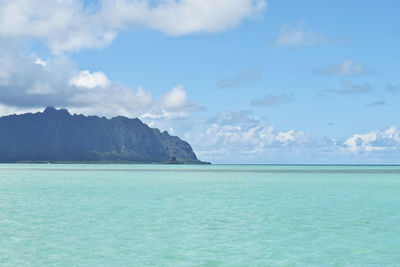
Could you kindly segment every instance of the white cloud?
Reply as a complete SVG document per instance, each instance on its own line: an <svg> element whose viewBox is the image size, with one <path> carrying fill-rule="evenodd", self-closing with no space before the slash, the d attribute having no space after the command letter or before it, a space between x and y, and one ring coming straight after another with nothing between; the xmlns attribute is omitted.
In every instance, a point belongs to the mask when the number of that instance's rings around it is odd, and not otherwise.
<svg viewBox="0 0 400 267"><path fill-rule="evenodd" d="M13 107L0 103L0 116L13 114L17 114L32 113L36 112L39 110L35 107L31 108L29 108Z"/></svg>
<svg viewBox="0 0 400 267"><path fill-rule="evenodd" d="M266 0L193 0L159 1L121 0L104 0L97 3L85 5L82 0L27 0L0 0L0 36L7 38L18 37L32 37L44 40L55 54L65 51L74 51L84 48L101 47L110 43L119 31L125 30L139 26L147 27L171 35L181 35L193 33L209 33L218 32L237 26L243 19L255 17L266 8Z"/></svg>
<svg viewBox="0 0 400 267"><path fill-rule="evenodd" d="M209 153L231 155L236 153L255 154L261 154L266 153L271 148L295 146L302 146L308 142L308 138L306 134L300 131L289 130L288 132L276 131L275 127L256 117L251 117L241 114L222 112L209 121L212 125L201 133L192 141L200 153ZM229 120L226 123L225 119Z"/></svg>
<svg viewBox="0 0 400 267"><path fill-rule="evenodd" d="M129 88L124 87L113 82L110 86L94 90L79 91L77 90L72 92L68 105L70 106L70 110L74 112L95 115L101 115L110 117L120 115L131 117L136 117L141 115L145 110L150 109L154 105L151 93L140 87L135 91Z"/></svg>
<svg viewBox="0 0 400 267"><path fill-rule="evenodd" d="M26 93L32 95L42 95L53 94L54 92L54 90L52 89L50 84L45 82L45 83L40 82L42 81L36 81L32 86L32 87L27 90Z"/></svg>
<svg viewBox="0 0 400 267"><path fill-rule="evenodd" d="M187 94L185 90L183 85L179 85L179 86L174 87L171 91L167 93L162 97L160 102L161 106L167 109L178 109L187 106L188 104Z"/></svg>
<svg viewBox="0 0 400 267"><path fill-rule="evenodd" d="M90 73L90 71L86 70L82 71L81 71L70 79L69 83L78 87L83 87L87 88L92 89L96 87L105 87L109 85L109 81L106 75L102 72L96 72Z"/></svg>
<svg viewBox="0 0 400 267"><path fill-rule="evenodd" d="M76 68L73 63L63 58L56 58L47 61L46 66L36 63L38 58L34 55L25 55L14 48L7 47L7 44L0 42L0 61L1 65L0 86L0 102L9 106L29 108L45 105L61 105L67 101L69 85L67 80L76 72Z"/></svg>
<svg viewBox="0 0 400 267"><path fill-rule="evenodd" d="M291 130L287 132L279 132L276 137L276 141L277 140L282 143L286 145L290 142L291 142L295 141L295 137L294 135L295 133L294 130ZM295 134L300 136L302 135L302 132L297 133Z"/></svg>
<svg viewBox="0 0 400 267"><path fill-rule="evenodd" d="M2 0L0 3L0 35L6 38L19 37L30 37L42 39L47 43L54 53L60 53L67 50L72 51L82 48L99 47L109 43L115 35L115 32L102 25L98 15L89 8L85 8L82 1L76 0L67 0L63 1L55 0L16 0L12 1Z"/></svg>
<svg viewBox="0 0 400 267"><path fill-rule="evenodd" d="M158 99L154 99L151 93L140 87L135 91L120 85L111 81L107 87L96 87L96 90L89 89L87 90L71 90L70 100L67 104L73 112L80 113L102 115L109 117L119 115L131 117L138 117L145 120L151 124L158 120L175 119L187 118L190 113L198 111L199 107L194 103L190 102L187 98L187 93L182 85L173 88Z"/></svg>
<svg viewBox="0 0 400 267"><path fill-rule="evenodd" d="M131 117L138 117L142 116L164 118L182 118L187 117L189 113L199 110L198 106L189 100L183 85L176 86L158 99L154 99L150 92L141 87L135 90L126 87L117 82L110 81L103 72L79 71L73 63L63 57L47 60L46 66L37 63L37 57L33 55L26 56L15 51L0 49L0 62L2 66L0 74L0 104L6 107L2 110L29 110L34 109L39 110L46 106L53 106L67 108L73 112L91 115L93 114L111 117L117 115L123 115Z"/></svg>
<svg viewBox="0 0 400 267"><path fill-rule="evenodd" d="M150 109L139 117L143 119L150 123L155 124L157 120L157 125L159 125L159 122L174 119L184 119L188 117L189 113L198 111L203 109L196 104L188 100L187 93L183 85L179 85L174 87L169 91L160 97L154 104L151 109Z"/></svg>
<svg viewBox="0 0 400 267"><path fill-rule="evenodd" d="M353 59L346 59L341 63L330 66L322 67L315 70L315 74L316 73L322 76L352 76L364 74L368 71L367 70L365 66L359 63Z"/></svg>
<svg viewBox="0 0 400 267"><path fill-rule="evenodd" d="M400 148L400 131L396 126L392 126L388 128L383 130L377 130L373 131L363 134L355 134L351 137L345 140L343 144L346 150L352 153L368 152L390 150L395 150Z"/></svg>
<svg viewBox="0 0 400 267"><path fill-rule="evenodd" d="M144 25L171 35L181 35L198 32L219 32L233 27L239 24L245 18L250 18L266 8L266 2L263 0L221 0L217 1L213 0L183 0L179 1L164 1L153 9L147 7L147 16L142 16L137 20Z"/></svg>
<svg viewBox="0 0 400 267"><path fill-rule="evenodd" d="M277 38L273 41L272 45L279 47L300 47L326 43L326 40L322 37L315 33L311 30L307 28L307 25L303 22L299 22L294 28L287 23L282 26L279 34Z"/></svg>
<svg viewBox="0 0 400 267"><path fill-rule="evenodd" d="M41 59L39 58L38 57L35 61L35 63L44 67L46 67L47 63Z"/></svg>
<svg viewBox="0 0 400 267"><path fill-rule="evenodd" d="M184 119L188 117L188 113L184 111L171 112L163 109L159 109L157 106L156 108L140 115L140 118L145 120L150 124L155 125L157 121L164 121L170 119ZM157 125L159 125L158 122Z"/></svg>
<svg viewBox="0 0 400 267"><path fill-rule="evenodd" d="M279 131L272 125L258 118L244 115L239 112L222 112L209 121L210 125L201 131L197 128L191 131L194 135L189 133L184 136L193 146L200 156L206 160L214 160L220 162L229 162L229 159L233 160L238 159L249 162L273 162L278 163L289 162L298 163L302 162L309 163L352 163L356 164L363 163L394 162L398 162L398 152L400 148L400 130L394 126L383 129L361 134L355 134L349 138L344 140L326 137L316 139L309 137L306 133L292 129L287 131ZM226 124L224 118L228 118Z"/></svg>

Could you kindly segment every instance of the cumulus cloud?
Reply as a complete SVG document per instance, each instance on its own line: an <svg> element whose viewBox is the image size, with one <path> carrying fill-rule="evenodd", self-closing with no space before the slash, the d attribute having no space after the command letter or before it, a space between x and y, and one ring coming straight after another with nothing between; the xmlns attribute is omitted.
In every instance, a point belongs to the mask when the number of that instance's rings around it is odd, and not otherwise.
<svg viewBox="0 0 400 267"><path fill-rule="evenodd" d="M81 71L76 75L71 78L69 82L70 85L74 85L78 87L83 87L87 88L92 89L96 87L104 87L108 86L109 82L108 78L106 76L103 72L95 72L91 73L90 71L86 70L82 71Z"/></svg>
<svg viewBox="0 0 400 267"><path fill-rule="evenodd" d="M0 36L7 38L18 37L32 37L44 40L55 54L65 51L74 51L85 48L101 47L110 43L115 37L119 31L126 30L139 25L171 35L181 35L193 33L208 33L219 32L236 26L244 19L255 17L268 7L265 0L194 0L160 1L122 0L107 0L86 4L81 0L70 0L66 1L52 0L16 0L12 1L0 0Z"/></svg>
<svg viewBox="0 0 400 267"><path fill-rule="evenodd" d="M372 152L376 151L397 150L400 148L400 131L397 127L393 126L386 129L373 131L363 134L355 134L351 137L345 140L343 143L344 148L348 151L352 153Z"/></svg>
<svg viewBox="0 0 400 267"><path fill-rule="evenodd" d="M330 66L321 67L314 70L315 73L321 76L353 76L358 75L365 74L367 71L366 67L360 63L359 63L353 59L347 59L342 62L341 63Z"/></svg>
<svg viewBox="0 0 400 267"><path fill-rule="evenodd" d="M240 112L227 112L225 111L218 114L209 121L210 126L201 133L192 141L200 153L208 153L224 155L230 155L236 153L255 154L261 154L266 152L271 148L296 146L305 144L309 141L306 134L300 131L289 130L285 132L276 130L275 127L256 117L248 116L248 111Z"/></svg>
<svg viewBox="0 0 400 267"><path fill-rule="evenodd" d="M302 162L323 163L371 163L384 162L393 154L391 162L396 162L400 148L400 130L395 126L360 134L355 134L348 138L344 139L332 137L313 138L303 131L292 129L282 131L277 129L265 120L251 115L251 111L243 111L233 112L223 111L201 124L204 128L197 128L184 135L202 158L219 162L230 162L230 159L240 159L240 162L273 162L277 163L288 162L298 163Z"/></svg>
<svg viewBox="0 0 400 267"><path fill-rule="evenodd" d="M172 110L184 108L184 107L188 107L189 105L187 97L187 93L184 89L184 85L175 86L172 90L161 97L160 102L161 107L162 107L168 110Z"/></svg>
<svg viewBox="0 0 400 267"><path fill-rule="evenodd" d="M38 64L36 55L25 55L21 53L16 49L9 49L2 43L0 43L0 48L2 52L0 54L1 71L0 78L0 102L9 106L24 107L32 107L46 105L63 105L66 103L69 89L68 80L76 71L75 65L71 62L63 58L57 58L48 60L46 64Z"/></svg>
<svg viewBox="0 0 400 267"><path fill-rule="evenodd" d="M300 21L296 26L292 26L287 23L281 27L280 32L278 36L271 44L277 47L301 47L327 43L324 38L317 34L307 27L306 23Z"/></svg>
<svg viewBox="0 0 400 267"><path fill-rule="evenodd" d="M40 58L37 58L35 61L35 63L44 67L48 64Z"/></svg>
<svg viewBox="0 0 400 267"><path fill-rule="evenodd" d="M116 33L113 29L108 28L106 24L102 21L100 13L92 7L85 8L83 1L75 0L62 1L54 0L32 0L28 1L22 0L11 1L3 0L0 3L0 35L6 38L21 37L31 37L44 40L54 53L60 53L67 50L72 51L83 48L100 47L112 41Z"/></svg>
<svg viewBox="0 0 400 267"><path fill-rule="evenodd" d="M165 126L165 123L160 124L160 121L167 122L167 120L176 119L186 119L190 113L199 111L204 108L198 106L196 103L189 101L186 90L183 85L178 85L163 95L156 101L155 101L153 106L139 117L143 119L147 122L153 125L161 125Z"/></svg>
<svg viewBox="0 0 400 267"><path fill-rule="evenodd" d="M122 115L130 117L136 117L152 107L154 103L153 101L152 94L140 87L134 90L127 88L116 83L106 87L102 87L95 90L87 89L89 90L72 90L67 105L72 112L88 114L102 115L110 117L118 115Z"/></svg>
<svg viewBox="0 0 400 267"><path fill-rule="evenodd" d="M255 68L248 68L244 70L231 77L219 80L217 83L218 87L222 88L227 89L239 88L247 85L252 82L262 80L262 76L259 70Z"/></svg>
<svg viewBox="0 0 400 267"><path fill-rule="evenodd" d="M260 99L255 99L251 101L251 105L253 106L268 107L275 106L283 103L290 102L295 100L295 97L291 94L274 95L269 94L268 96L267 94L264 98Z"/></svg>
<svg viewBox="0 0 400 267"><path fill-rule="evenodd" d="M0 104L9 107L2 110L21 110L40 109L46 106L53 106L69 108L72 112L110 116L118 115L133 116L140 116L146 113L168 116L184 116L199 109L197 105L189 100L186 91L182 85L173 88L159 99L153 99L151 93L140 87L135 90L126 87L117 82L109 80L104 72L92 72L88 70L81 71L71 62L64 58L47 59L46 64L38 64L36 55L27 56L15 51L8 51L0 54L0 61L2 65L0 80Z"/></svg>
<svg viewBox="0 0 400 267"><path fill-rule="evenodd" d="M198 32L219 32L237 25L244 19L253 17L266 8L266 1L262 0L221 0L217 1L211 0L181 0L179 1L163 1L154 8L146 7L146 13L138 18L133 18L133 21L137 20L139 23L151 28L158 30L171 35L180 35Z"/></svg>

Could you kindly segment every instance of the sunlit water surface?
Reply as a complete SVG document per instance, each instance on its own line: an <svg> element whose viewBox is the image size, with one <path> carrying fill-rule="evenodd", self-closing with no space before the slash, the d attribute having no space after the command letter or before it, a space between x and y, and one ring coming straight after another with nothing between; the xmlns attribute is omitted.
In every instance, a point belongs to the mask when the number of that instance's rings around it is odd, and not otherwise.
<svg viewBox="0 0 400 267"><path fill-rule="evenodd" d="M306 266L400 266L400 167L392 166L248 166L244 165L196 166L144 165L7 165L0 165L0 266L13 266L73 265L84 266Z"/></svg>

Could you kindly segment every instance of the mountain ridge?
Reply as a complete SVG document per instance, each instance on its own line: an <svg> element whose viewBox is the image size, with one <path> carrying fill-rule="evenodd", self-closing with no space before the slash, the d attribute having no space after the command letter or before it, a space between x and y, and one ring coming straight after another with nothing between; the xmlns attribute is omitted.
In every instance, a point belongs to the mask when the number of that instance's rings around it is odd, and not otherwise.
<svg viewBox="0 0 400 267"><path fill-rule="evenodd" d="M162 132L158 129L150 127L137 118L130 118L119 116L108 119L104 117L79 115L72 115L65 109L57 109L53 107L47 107L43 112L19 114L0 117L0 162L55 162L59 163L68 162L115 163L164 163L175 156L179 162L190 164L206 164L198 160L189 143L176 136L172 136L166 131Z"/></svg>

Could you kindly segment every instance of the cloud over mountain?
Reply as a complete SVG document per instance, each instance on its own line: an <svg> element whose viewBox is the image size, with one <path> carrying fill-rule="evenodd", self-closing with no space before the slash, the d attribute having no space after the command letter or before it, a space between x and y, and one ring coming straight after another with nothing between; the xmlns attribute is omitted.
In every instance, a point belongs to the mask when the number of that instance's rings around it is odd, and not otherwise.
<svg viewBox="0 0 400 267"><path fill-rule="evenodd" d="M27 56L11 50L4 50L0 55L3 68L0 77L0 102L4 111L18 108L22 111L33 110L46 106L68 107L72 112L110 116L118 115L137 116L150 112L156 114L168 112L168 116L184 115L190 112L198 111L199 107L188 99L187 92L182 84L173 88L158 99L153 99L152 93L139 86L136 90L126 87L118 82L110 81L106 75L100 71L79 70L71 61L61 57L50 59L45 62L32 54Z"/></svg>

